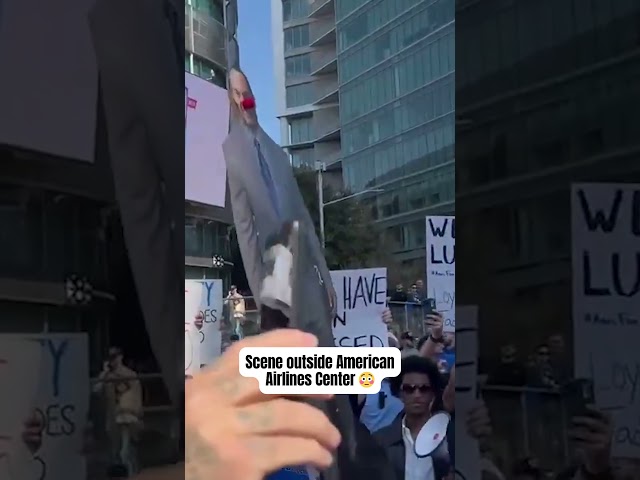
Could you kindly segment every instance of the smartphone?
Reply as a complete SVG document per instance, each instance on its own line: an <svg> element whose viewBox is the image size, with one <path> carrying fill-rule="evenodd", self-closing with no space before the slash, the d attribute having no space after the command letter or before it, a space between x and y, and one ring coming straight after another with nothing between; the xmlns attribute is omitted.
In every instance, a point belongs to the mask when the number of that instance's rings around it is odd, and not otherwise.
<svg viewBox="0 0 640 480"><path fill-rule="evenodd" d="M593 383L590 379L576 379L563 388L563 396L566 413L569 418L589 416L593 415L587 407L595 403L595 397Z"/></svg>
<svg viewBox="0 0 640 480"><path fill-rule="evenodd" d="M436 312L436 303L435 299L431 298L427 298L427 299L423 301L422 305L423 307L423 311L425 316Z"/></svg>

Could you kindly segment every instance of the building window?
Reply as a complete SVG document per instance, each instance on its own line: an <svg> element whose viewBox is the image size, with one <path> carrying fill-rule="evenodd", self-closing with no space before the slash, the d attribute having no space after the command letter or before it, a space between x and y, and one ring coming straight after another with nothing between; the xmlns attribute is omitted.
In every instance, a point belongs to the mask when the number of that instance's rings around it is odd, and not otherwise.
<svg viewBox="0 0 640 480"><path fill-rule="evenodd" d="M306 83L298 85L291 86L286 88L286 102L287 108L291 108L309 104L313 101L313 96L312 83Z"/></svg>
<svg viewBox="0 0 640 480"><path fill-rule="evenodd" d="M229 258L229 245L226 225L215 221L201 218L191 217L185 217L185 255L188 256L204 258L210 258L214 255L220 255L225 258Z"/></svg>
<svg viewBox="0 0 640 480"><path fill-rule="evenodd" d="M294 27L284 30L284 38L285 52L295 49L308 46L309 44L309 24Z"/></svg>
<svg viewBox="0 0 640 480"><path fill-rule="evenodd" d="M299 118L289 119L289 134L290 144L295 144L307 142L312 140L312 117L297 117Z"/></svg>
<svg viewBox="0 0 640 480"><path fill-rule="evenodd" d="M310 0L283 0L282 6L283 8L283 21L288 21L300 19L306 19L309 13Z"/></svg>
<svg viewBox="0 0 640 480"><path fill-rule="evenodd" d="M223 0L191 0L190 3L194 10L201 12L212 18L216 20L220 23L224 25L224 13Z"/></svg>
<svg viewBox="0 0 640 480"><path fill-rule="evenodd" d="M311 67L310 64L310 54L304 54L291 57L285 59L285 68L286 78L291 78L295 77L306 76L310 74Z"/></svg>
<svg viewBox="0 0 640 480"><path fill-rule="evenodd" d="M314 148L305 148L307 149L291 150L290 153L290 159L292 167L297 168L306 166L311 168L314 164Z"/></svg>
<svg viewBox="0 0 640 480"><path fill-rule="evenodd" d="M223 88L226 88L226 78L224 70L210 61L201 58L194 55L193 58L193 72L189 72L212 83Z"/></svg>

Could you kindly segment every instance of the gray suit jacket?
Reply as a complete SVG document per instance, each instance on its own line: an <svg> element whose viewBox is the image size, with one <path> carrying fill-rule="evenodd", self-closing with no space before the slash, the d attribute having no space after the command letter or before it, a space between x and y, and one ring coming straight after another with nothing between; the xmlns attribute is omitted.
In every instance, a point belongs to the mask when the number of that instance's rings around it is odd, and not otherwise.
<svg viewBox="0 0 640 480"><path fill-rule="evenodd" d="M241 254L249 285L258 305L261 305L259 294L263 280L266 274L263 256L267 240L280 230L281 224L271 204L266 186L263 181L259 168L259 161L253 141L253 133L243 124L235 124L222 145L227 168L231 205ZM331 286L331 278L321 246L315 233L313 222L304 203L286 153L266 134L262 128L258 127L255 136L259 142L264 156L271 167L271 173L278 186L282 204L284 220L297 220L301 223L302 241L306 242L309 259L317 268L323 284Z"/></svg>
<svg viewBox="0 0 640 480"><path fill-rule="evenodd" d="M177 402L183 397L184 373L180 361L184 347L179 319L183 314L184 237L181 225L184 214L184 136L184 80L183 61L178 58L184 44L179 38L183 25L183 7L173 0L98 0L90 12L89 21L99 72L99 129L106 129L107 145L98 145L97 149L108 150L123 228L132 271L151 344L173 399ZM99 132L98 139L105 137L104 132Z"/></svg>

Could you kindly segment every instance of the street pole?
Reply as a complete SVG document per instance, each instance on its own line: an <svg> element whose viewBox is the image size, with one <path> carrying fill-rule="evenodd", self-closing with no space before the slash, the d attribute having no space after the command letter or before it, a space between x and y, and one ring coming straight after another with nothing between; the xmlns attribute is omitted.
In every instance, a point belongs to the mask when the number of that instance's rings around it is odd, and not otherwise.
<svg viewBox="0 0 640 480"><path fill-rule="evenodd" d="M320 162L316 162L317 178L317 190L318 200L319 216L320 236L321 246L324 252L325 246L325 235L324 212L324 206L323 183L323 175L322 173L325 167L324 163Z"/></svg>

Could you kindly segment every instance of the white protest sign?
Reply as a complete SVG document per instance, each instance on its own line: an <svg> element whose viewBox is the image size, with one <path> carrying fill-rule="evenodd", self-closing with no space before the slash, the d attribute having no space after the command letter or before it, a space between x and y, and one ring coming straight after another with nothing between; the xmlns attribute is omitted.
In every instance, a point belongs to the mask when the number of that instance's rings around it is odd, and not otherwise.
<svg viewBox="0 0 640 480"><path fill-rule="evenodd" d="M382 320L382 314L386 308L387 284L387 275L386 268L372 268L366 269L332 271L331 276L337 297L337 313L333 323L333 333L336 346L345 347L388 347L387 327Z"/></svg>
<svg viewBox="0 0 640 480"><path fill-rule="evenodd" d="M435 299L437 309L445 316L444 331L453 333L456 327L455 320L455 216L427 216L426 221L426 278L429 297Z"/></svg>
<svg viewBox="0 0 640 480"><path fill-rule="evenodd" d="M82 451L90 398L88 362L88 343L86 334L0 334L0 380L3 392L0 411L0 478L10 480L86 480L86 463ZM23 424L34 412L38 415L43 426L42 444L35 453L30 452L22 440ZM6 380L13 381L6 387ZM12 395L5 395L9 390Z"/></svg>
<svg viewBox="0 0 640 480"><path fill-rule="evenodd" d="M203 287L202 292L202 296L199 311L201 315L203 324L201 331L200 363L206 365L212 363L221 353L222 338L220 328L223 311L222 280L207 280L201 282Z"/></svg>
<svg viewBox="0 0 640 480"><path fill-rule="evenodd" d="M457 325L456 334L455 394L456 412L459 419L456 423L456 449L465 454L456 456L456 478L464 478L468 480L481 480L481 459L478 441L470 437L467 430L466 422L461 420L467 417L468 412L472 409L477 401L478 380L477 371L478 337L477 333L478 323L478 306L458 306L456 310Z"/></svg>
<svg viewBox="0 0 640 480"><path fill-rule="evenodd" d="M575 371L576 378L592 378L598 407L612 411L615 424L613 456L640 458L640 354L637 347L640 336L640 184L574 184L572 188L572 231L573 311Z"/></svg>

